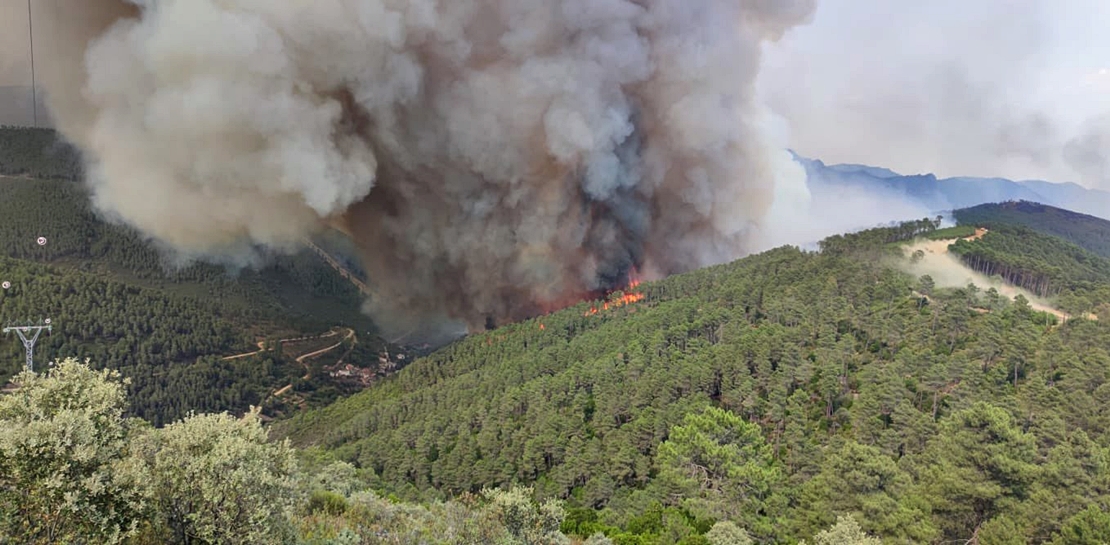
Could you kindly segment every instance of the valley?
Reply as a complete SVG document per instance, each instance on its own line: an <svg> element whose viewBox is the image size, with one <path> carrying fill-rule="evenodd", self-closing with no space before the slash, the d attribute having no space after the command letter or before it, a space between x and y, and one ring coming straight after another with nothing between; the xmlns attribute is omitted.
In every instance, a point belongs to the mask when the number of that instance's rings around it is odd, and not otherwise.
<svg viewBox="0 0 1110 545"><path fill-rule="evenodd" d="M80 186L66 180L16 177L0 183L0 214L0 273L13 287L0 293L0 318L7 321L48 313L56 327L35 352L52 360L72 356L121 375L89 375L76 360L58 361L59 382L23 382L0 396L0 421L20 412L22 394L81 383L81 392L119 391L119 419L140 418L105 455L176 495L150 451L170 456L179 429L235 452L254 452L247 467L302 484L259 492L242 482L234 492L298 506L282 519L300 536L400 536L462 532L456 543L481 543L521 534L520 519L539 529L529 543L709 544L728 531L759 543L793 543L833 530L872 536L887 544L1009 539L1046 542L1106 519L1103 457L1110 453L1110 418L1103 409L1110 357L1110 331L1102 325L1110 305L1110 261L1103 253L1110 222L1034 203L1008 202L954 211L958 226L942 230L935 218L826 237L815 252L787 246L657 281L631 284L608 301L590 301L464 338L424 355L380 339L358 306L370 290L329 234L293 256L266 256L266 267L237 269L205 264L174 265L136 233L92 214ZM6 342L2 380L17 380L22 346ZM11 501L0 486L0 514Z"/></svg>
<svg viewBox="0 0 1110 545"><path fill-rule="evenodd" d="M1110 545L1110 37L1108 0L880 2L820 0L335 0L12 0L0 3L0 456L0 545Z"/></svg>
<svg viewBox="0 0 1110 545"><path fill-rule="evenodd" d="M52 317L57 325L54 335L41 338L35 350L38 365L69 355L87 355L106 367L123 370L131 381L135 413L161 424L193 410L229 410L240 412L265 401L267 415L275 416L298 407L326 403L337 396L357 390L385 370L378 358L390 345L373 334L376 325L360 311L361 295L353 272L335 270L308 247L296 256L268 256L269 266L256 270L205 264L179 265L128 228L103 221L88 208L88 197L80 185L66 180L29 178L23 174L11 174L0 186L0 276L13 287L0 293L0 323ZM335 334L336 330L367 332L360 339L297 361L300 355L334 345L335 341L303 351L293 339ZM6 383L22 367L19 342L0 344L0 383ZM336 381L322 368L336 365L344 351L353 354L365 381ZM275 399L270 394L281 389L297 394L293 404ZM275 346L277 339L286 339L287 354L264 350L259 346ZM18 170L0 161L0 172ZM46 246L35 245L36 237L48 238ZM10 133L0 129L0 141Z"/></svg>

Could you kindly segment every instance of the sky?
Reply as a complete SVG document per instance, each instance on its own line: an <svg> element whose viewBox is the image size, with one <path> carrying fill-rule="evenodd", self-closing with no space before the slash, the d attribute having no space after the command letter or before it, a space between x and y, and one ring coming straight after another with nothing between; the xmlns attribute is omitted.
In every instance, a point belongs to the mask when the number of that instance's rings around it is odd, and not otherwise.
<svg viewBox="0 0 1110 545"><path fill-rule="evenodd" d="M1110 110L1110 2L1103 0L934 0L925 3L901 0L821 0L811 24L790 31L783 40L766 48L759 89L768 105L785 120L792 149L828 163L847 162L885 166L903 173L933 172L940 176L972 175L1073 182L1105 188L1110 127L1104 117Z"/></svg>
<svg viewBox="0 0 1110 545"><path fill-rule="evenodd" d="M27 125L32 123L30 83L31 78L27 16L27 4L25 0L0 0L0 125Z"/></svg>
<svg viewBox="0 0 1110 545"><path fill-rule="evenodd" d="M779 117L794 151L832 163L849 162L885 166L903 173L933 172L941 176L969 175L1076 182L1089 187L1110 188L1110 32L1110 0L932 0L924 3L905 0L820 0L812 23L789 32L780 42L766 46L759 86L765 102ZM28 59L26 0L0 0L0 124L28 121L30 70ZM36 42L40 67L48 68L52 17L80 12L81 0L32 0L40 34Z"/></svg>
<svg viewBox="0 0 1110 545"><path fill-rule="evenodd" d="M25 0L0 0L0 86L19 85L30 82L30 74L27 5Z"/></svg>
<svg viewBox="0 0 1110 545"><path fill-rule="evenodd" d="M92 36L80 29L95 27L87 22L101 20L105 14L96 13L94 3L86 0L0 0L0 125L32 125L35 117L31 97L32 81L30 36L33 29L36 76L40 100L39 125L50 126L48 114L42 112L43 82L63 78L65 72L77 69L71 64L81 56L73 55L71 51L80 51ZM34 27L29 26L28 9L30 5Z"/></svg>

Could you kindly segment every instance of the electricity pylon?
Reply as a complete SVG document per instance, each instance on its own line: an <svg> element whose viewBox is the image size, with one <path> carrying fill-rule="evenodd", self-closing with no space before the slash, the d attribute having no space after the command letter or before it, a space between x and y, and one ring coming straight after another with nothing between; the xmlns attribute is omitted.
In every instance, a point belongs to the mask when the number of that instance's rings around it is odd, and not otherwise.
<svg viewBox="0 0 1110 545"><path fill-rule="evenodd" d="M27 371L33 371L33 348L38 338L43 330L52 331L52 325L36 325L34 326L11 326L3 328L2 333L16 332L26 348L26 362L25 367ZM29 338L27 334L33 331L33 334Z"/></svg>

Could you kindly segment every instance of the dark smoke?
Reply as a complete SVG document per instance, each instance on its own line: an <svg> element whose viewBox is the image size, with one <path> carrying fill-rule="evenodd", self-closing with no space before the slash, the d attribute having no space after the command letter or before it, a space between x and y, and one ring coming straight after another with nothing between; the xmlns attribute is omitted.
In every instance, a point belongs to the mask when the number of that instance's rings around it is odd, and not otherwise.
<svg viewBox="0 0 1110 545"><path fill-rule="evenodd" d="M360 247L371 282L381 293L370 305L384 325L446 315L477 328L533 315L623 283L634 268L654 277L738 257L753 248L780 184L804 185L804 176L765 135L762 109L753 97L762 43L811 18L815 0L315 0L311 2L244 0L142 0L138 17L120 17L88 50L80 80L61 83L84 93L51 104L63 131L87 152L96 204L149 234L185 252L209 254L246 242L288 249L327 224L345 231ZM120 8L120 2L97 1L106 13Z"/></svg>

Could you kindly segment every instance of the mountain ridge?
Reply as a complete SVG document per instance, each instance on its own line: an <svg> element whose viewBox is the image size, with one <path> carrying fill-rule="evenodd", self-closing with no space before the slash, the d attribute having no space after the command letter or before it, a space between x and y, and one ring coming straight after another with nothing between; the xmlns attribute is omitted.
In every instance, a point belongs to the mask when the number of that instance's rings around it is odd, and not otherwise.
<svg viewBox="0 0 1110 545"><path fill-rule="evenodd" d="M946 211L974 206L979 204L1008 201L1024 201L1037 202L1100 217L1110 220L1110 192L1083 187L1073 182L1052 182L1041 180L1014 180L998 177L978 177L962 176L939 178L933 173L901 174L887 168L855 164L827 164L819 159L807 158L791 151L793 159L806 169L808 186L813 190L849 187L892 198L900 198L917 203L931 211Z"/></svg>

